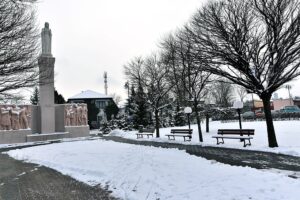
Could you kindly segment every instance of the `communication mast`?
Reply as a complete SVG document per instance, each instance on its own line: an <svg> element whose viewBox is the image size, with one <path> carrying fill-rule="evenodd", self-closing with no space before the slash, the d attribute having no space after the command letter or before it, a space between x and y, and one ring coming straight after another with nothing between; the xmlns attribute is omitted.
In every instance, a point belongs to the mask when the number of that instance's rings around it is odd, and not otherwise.
<svg viewBox="0 0 300 200"><path fill-rule="evenodd" d="M107 72L104 72L104 83L105 95L107 95L108 86L107 81Z"/></svg>

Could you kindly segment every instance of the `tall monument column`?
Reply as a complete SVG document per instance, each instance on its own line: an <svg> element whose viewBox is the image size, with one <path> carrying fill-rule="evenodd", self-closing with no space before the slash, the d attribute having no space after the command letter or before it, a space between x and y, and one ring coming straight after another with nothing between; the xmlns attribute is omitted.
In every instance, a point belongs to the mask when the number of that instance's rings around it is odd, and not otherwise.
<svg viewBox="0 0 300 200"><path fill-rule="evenodd" d="M41 133L55 133L55 118L54 95L54 67L55 59L51 53L51 43L52 35L51 30L49 27L49 23L46 22L41 34L42 46L42 52L38 60L39 70L39 89L40 95L39 102L41 113Z"/></svg>

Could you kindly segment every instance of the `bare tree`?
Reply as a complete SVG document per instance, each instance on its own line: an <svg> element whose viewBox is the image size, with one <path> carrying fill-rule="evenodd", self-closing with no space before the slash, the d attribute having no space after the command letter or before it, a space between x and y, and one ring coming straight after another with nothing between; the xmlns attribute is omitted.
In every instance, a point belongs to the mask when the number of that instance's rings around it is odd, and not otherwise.
<svg viewBox="0 0 300 200"><path fill-rule="evenodd" d="M232 84L225 81L221 79L222 80L217 81L212 85L211 90L211 94L216 104L222 107L231 107L234 99L233 87Z"/></svg>
<svg viewBox="0 0 300 200"><path fill-rule="evenodd" d="M148 102L150 106L153 110L155 119L156 137L160 137L160 134L159 130L160 126L160 118L159 113L162 109L167 107L168 106L174 102L169 98L169 93L173 86L167 80L167 76L170 71L169 70L170 68L163 63L157 55L153 55L146 58L145 63L145 77L144 75L145 80L144 84L147 92Z"/></svg>
<svg viewBox="0 0 300 200"><path fill-rule="evenodd" d="M173 75L176 87L179 88L184 89L186 95L185 97L187 101L192 103L197 122L199 137L200 142L203 142L203 139L201 127L201 121L200 117L199 108L200 101L208 92L206 85L210 82L209 78L211 73L203 70L202 66L205 65L205 60L202 60L200 51L199 53L194 45L188 32L184 28L180 31L176 33L175 39L169 38L163 43L165 50L170 53L164 53L171 56L174 52L174 57L166 57L166 63L170 65L171 73Z"/></svg>
<svg viewBox="0 0 300 200"><path fill-rule="evenodd" d="M21 88L34 86L36 83L38 75L37 71L38 41L38 36L35 23L35 12L32 5L36 0L1 0L0 3L0 94L4 96L7 92Z"/></svg>
<svg viewBox="0 0 300 200"><path fill-rule="evenodd" d="M241 102L244 102L245 97L246 99L247 94L248 94L246 89L245 88L238 85L235 87L236 91L236 92Z"/></svg>
<svg viewBox="0 0 300 200"><path fill-rule="evenodd" d="M273 92L277 90L284 84L294 79L300 75L299 69L300 63L300 50L299 46L300 38L300 16L299 1L295 0L224 0L222 1L210 3L198 11L191 22L191 27L190 32L193 34L195 42L215 65L207 67L207 70L213 73L227 78L232 82L245 88L248 93L255 93L262 99L264 106L268 135L269 147L277 147L278 145L273 124L270 105L270 100Z"/></svg>

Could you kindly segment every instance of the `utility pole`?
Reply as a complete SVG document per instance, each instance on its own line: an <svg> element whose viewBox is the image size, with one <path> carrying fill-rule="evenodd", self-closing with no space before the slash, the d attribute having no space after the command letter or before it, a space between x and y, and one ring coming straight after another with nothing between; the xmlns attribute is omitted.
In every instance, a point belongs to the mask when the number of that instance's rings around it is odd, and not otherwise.
<svg viewBox="0 0 300 200"><path fill-rule="evenodd" d="M291 86L292 85L286 85L285 87L288 91L289 95L290 105L292 105L292 100L290 92Z"/></svg>

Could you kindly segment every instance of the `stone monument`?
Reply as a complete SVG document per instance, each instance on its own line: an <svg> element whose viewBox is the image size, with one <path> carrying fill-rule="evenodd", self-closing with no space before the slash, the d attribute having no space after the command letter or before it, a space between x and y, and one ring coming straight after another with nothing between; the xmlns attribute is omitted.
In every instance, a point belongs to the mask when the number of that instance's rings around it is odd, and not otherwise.
<svg viewBox="0 0 300 200"><path fill-rule="evenodd" d="M39 73L39 91L40 95L39 100L39 105L10 105L8 104L0 105L0 144L18 143L60 139L64 138L89 136L89 127L87 121L88 112L86 104L54 104L54 69L55 59L52 55L51 50L51 46L52 34L47 21L41 33L42 52L38 59Z"/></svg>
<svg viewBox="0 0 300 200"><path fill-rule="evenodd" d="M51 43L52 35L51 31L49 27L49 23L46 22L41 34L42 48L42 52L38 60L39 70L40 75L39 82L40 100L39 102L41 114L41 133L55 133L55 118L54 95L54 67L55 59L51 53Z"/></svg>

